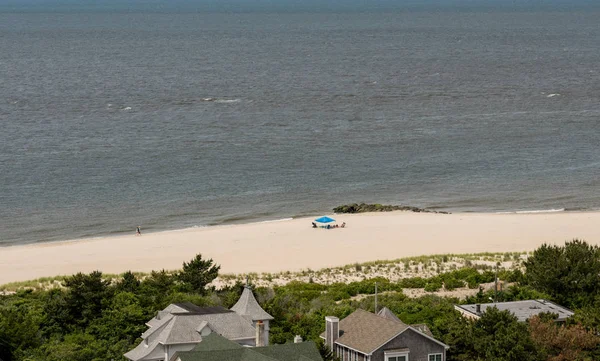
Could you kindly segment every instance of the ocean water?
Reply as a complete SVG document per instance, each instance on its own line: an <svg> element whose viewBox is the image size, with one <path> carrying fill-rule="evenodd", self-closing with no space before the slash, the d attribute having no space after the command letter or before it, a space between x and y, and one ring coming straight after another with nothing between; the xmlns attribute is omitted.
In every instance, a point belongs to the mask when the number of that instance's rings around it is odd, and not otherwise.
<svg viewBox="0 0 600 361"><path fill-rule="evenodd" d="M139 224L144 232L328 213L336 205L361 201L429 207L449 211L486 212L600 209L600 9L474 9L470 10L399 9L384 11L266 11L164 11L92 9L17 8L6 5L0 8L0 245L104 236L134 231Z"/></svg>

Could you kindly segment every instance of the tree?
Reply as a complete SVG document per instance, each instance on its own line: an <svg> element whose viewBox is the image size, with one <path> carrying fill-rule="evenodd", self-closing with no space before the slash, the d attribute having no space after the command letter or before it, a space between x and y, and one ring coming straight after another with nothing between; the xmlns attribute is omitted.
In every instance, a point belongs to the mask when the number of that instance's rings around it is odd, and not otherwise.
<svg viewBox="0 0 600 361"><path fill-rule="evenodd" d="M123 274L122 280L116 285L117 291L133 292L137 291L140 285L140 282L136 277L131 271L128 271Z"/></svg>
<svg viewBox="0 0 600 361"><path fill-rule="evenodd" d="M4 336L0 334L0 360L9 361L11 360L11 354L12 354L10 345L9 344L7 339L6 341L5 336Z"/></svg>
<svg viewBox="0 0 600 361"><path fill-rule="evenodd" d="M464 359L492 361L531 361L538 360L537 350L531 338L526 324L517 321L517 317L508 311L500 311L495 307L491 307L486 309L482 316L472 324L472 332L465 332L466 335L471 335L473 344L471 358L464 358ZM468 341L464 342L468 345Z"/></svg>
<svg viewBox="0 0 600 361"><path fill-rule="evenodd" d="M525 277L527 283L537 290L548 294L557 302L568 307L575 308L583 306L592 302L600 287L600 248L591 245L577 239L566 243L565 247L545 244L536 250L533 255L525 262L526 272Z"/></svg>
<svg viewBox="0 0 600 361"><path fill-rule="evenodd" d="M220 265L213 264L213 259L203 260L201 254L197 254L189 263L184 262L182 271L180 271L177 275L178 280L182 282L184 290L204 294L206 286L216 278L220 269Z"/></svg>
<svg viewBox="0 0 600 361"><path fill-rule="evenodd" d="M325 361L339 361L340 359L339 357L335 356L334 352L332 351L328 345L327 346L323 340L324 339L320 339L316 341L316 344L322 359Z"/></svg>
<svg viewBox="0 0 600 361"><path fill-rule="evenodd" d="M102 273L97 270L87 275L80 273L70 277L65 280L65 286L69 289L65 298L66 307L70 318L69 322L85 327L94 319L100 317L102 309L102 303L108 295L108 288L109 282L102 279Z"/></svg>
<svg viewBox="0 0 600 361"><path fill-rule="evenodd" d="M554 320L544 319L535 315L529 321L530 334L534 342L538 347L542 356L548 361L576 361L591 360L590 352L600 344L600 338L587 330L581 324L565 325L557 324Z"/></svg>

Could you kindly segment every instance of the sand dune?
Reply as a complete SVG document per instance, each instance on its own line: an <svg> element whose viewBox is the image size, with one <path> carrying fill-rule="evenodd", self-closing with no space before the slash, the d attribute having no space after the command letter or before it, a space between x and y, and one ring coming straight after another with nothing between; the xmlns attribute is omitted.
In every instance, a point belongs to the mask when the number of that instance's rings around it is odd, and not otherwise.
<svg viewBox="0 0 600 361"><path fill-rule="evenodd" d="M311 228L311 217L284 221L212 227L146 234L139 237L132 235L96 239L46 243L0 248L0 284L43 277L99 270L106 273L120 273L127 270L142 271L179 268L198 253L219 263L223 273L268 272L291 271L309 268L315 269L382 259L392 259L409 256L448 253L498 252L533 250L544 242L560 244L567 240L578 238L600 245L600 212L565 212L522 214L480 214L460 213L448 215L402 212L335 215L336 220L347 222L347 228L327 230Z"/></svg>

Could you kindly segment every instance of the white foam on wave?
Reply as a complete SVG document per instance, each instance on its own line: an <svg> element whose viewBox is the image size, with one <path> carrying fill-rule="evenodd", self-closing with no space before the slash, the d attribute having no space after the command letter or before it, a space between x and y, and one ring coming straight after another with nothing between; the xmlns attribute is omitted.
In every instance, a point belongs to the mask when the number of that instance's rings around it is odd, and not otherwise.
<svg viewBox="0 0 600 361"><path fill-rule="evenodd" d="M564 212L565 210L565 208L561 208L559 209L555 209L537 210L528 210L516 211L515 213L519 214L536 213L547 213Z"/></svg>
<svg viewBox="0 0 600 361"><path fill-rule="evenodd" d="M535 210L528 210L510 211L506 211L494 212L494 214L527 214L546 213L550 213L563 212L567 210L564 208L558 208L560 209L555 209Z"/></svg>
<svg viewBox="0 0 600 361"><path fill-rule="evenodd" d="M216 98L209 97L205 98L202 98L202 101L208 102L221 103L236 103L241 101L241 99L222 99Z"/></svg>
<svg viewBox="0 0 600 361"><path fill-rule="evenodd" d="M551 98L554 97L559 96L561 95L557 93L554 93L547 95L547 98Z"/></svg>
<svg viewBox="0 0 600 361"><path fill-rule="evenodd" d="M253 223L270 223L277 222L290 221L294 219L292 218L281 218L283 219L268 220L256 222Z"/></svg>

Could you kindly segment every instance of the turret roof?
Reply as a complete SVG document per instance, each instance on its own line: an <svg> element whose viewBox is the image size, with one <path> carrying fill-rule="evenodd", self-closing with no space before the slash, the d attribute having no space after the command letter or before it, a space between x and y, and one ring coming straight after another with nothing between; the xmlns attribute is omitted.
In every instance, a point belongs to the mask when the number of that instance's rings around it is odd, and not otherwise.
<svg viewBox="0 0 600 361"><path fill-rule="evenodd" d="M256 300L250 288L245 286L243 292L238 301L231 309L233 311L242 316L250 317L252 321L265 320L273 320L274 318L261 308L261 307Z"/></svg>

